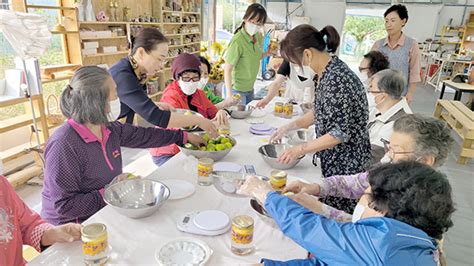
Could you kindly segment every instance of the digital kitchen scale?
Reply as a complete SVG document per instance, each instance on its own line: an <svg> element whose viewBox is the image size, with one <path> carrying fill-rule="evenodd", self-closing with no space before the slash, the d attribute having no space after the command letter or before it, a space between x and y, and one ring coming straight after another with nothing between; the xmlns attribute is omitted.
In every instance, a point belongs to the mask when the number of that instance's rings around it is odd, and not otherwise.
<svg viewBox="0 0 474 266"><path fill-rule="evenodd" d="M230 219L228 215L222 211L216 210L206 210L186 214L179 219L177 223L177 228L181 231L185 232L199 235L214 236L219 235L225 233L230 230L231 224Z"/></svg>

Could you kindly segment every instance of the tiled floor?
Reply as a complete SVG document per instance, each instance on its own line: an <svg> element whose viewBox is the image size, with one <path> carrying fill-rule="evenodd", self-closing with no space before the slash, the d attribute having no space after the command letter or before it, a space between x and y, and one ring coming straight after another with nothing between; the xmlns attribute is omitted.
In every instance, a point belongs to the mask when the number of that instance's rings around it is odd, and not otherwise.
<svg viewBox="0 0 474 266"><path fill-rule="evenodd" d="M458 142L445 165L440 170L447 174L453 188L457 211L453 214L454 227L446 234L444 247L449 265L474 265L474 206L473 202L474 194L474 160L470 160L467 165L460 165L456 163L457 156L460 147L458 138ZM412 107L414 112L429 115L433 115L434 105L440 93L434 91L432 87L423 85L418 88ZM33 186L27 185L21 187L17 190L18 194L26 201L28 205L38 211L41 209L41 186ZM146 150L123 149L124 166L138 158L147 154ZM452 99L453 94L446 94L444 98Z"/></svg>

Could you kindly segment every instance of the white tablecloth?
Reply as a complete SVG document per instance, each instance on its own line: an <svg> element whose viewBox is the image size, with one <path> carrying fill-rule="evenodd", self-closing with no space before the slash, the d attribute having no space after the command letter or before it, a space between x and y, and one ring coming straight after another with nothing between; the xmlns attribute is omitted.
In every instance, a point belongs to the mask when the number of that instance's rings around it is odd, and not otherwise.
<svg viewBox="0 0 474 266"><path fill-rule="evenodd" d="M157 180L170 179L185 179L196 185L196 191L192 196L180 200L168 201L152 216L141 219L130 219L115 212L111 207L107 206L87 220L85 224L100 222L107 225L111 250L110 264L156 264L155 257L156 250L169 241L179 237L194 237L205 241L214 252L208 263L210 265L229 265L258 263L262 257L280 260L285 260L305 257L307 252L281 233L272 220L262 218L249 206L249 199L228 197L221 194L212 186L200 186L196 184L197 177L197 160L193 157L188 157L180 153L158 169L152 162L150 156L145 156L125 167L124 172L133 172L140 175ZM208 209L215 209L223 211L231 217L242 214L246 214L254 217L255 225L254 243L257 251L247 256L236 256L230 250L230 232L214 237L199 236L181 232L176 227L176 222L185 213ZM257 152L258 147L263 145L268 136L256 136L249 133L248 129L250 125L244 120L231 120L231 130L237 141L237 146L222 160L242 164L250 164L254 165L258 174L269 175L272 169L266 164ZM51 265L69 264L83 264L81 242L77 242L65 244L56 244L49 248L31 263ZM312 166L312 156L307 154L296 167L287 171L290 180L297 177L312 182L317 182L320 177L320 169ZM273 107L271 104L266 110L267 114L263 119L266 123L276 127L288 122L288 120L274 117L270 112Z"/></svg>

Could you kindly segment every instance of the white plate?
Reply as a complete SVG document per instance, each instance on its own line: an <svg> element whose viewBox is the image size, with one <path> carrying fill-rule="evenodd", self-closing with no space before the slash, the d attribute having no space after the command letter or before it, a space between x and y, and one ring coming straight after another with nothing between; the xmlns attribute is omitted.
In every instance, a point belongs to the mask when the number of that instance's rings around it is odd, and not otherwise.
<svg viewBox="0 0 474 266"><path fill-rule="evenodd" d="M251 117L260 118L265 116L266 114L266 112L262 109L254 109L252 113L251 112Z"/></svg>
<svg viewBox="0 0 474 266"><path fill-rule="evenodd" d="M214 164L213 169L214 171L218 171L237 172L241 172L242 168L242 166L238 164L230 162L225 162L221 161Z"/></svg>
<svg viewBox="0 0 474 266"><path fill-rule="evenodd" d="M175 200L185 198L191 196L195 191L195 186L191 183L187 181L178 179L169 179L165 180L160 180L160 182L164 183L170 190L170 195L169 199L171 200Z"/></svg>
<svg viewBox="0 0 474 266"><path fill-rule="evenodd" d="M213 252L206 243L198 239L192 238L181 238L169 242L164 245L160 248L156 250L155 254L155 258L157 262L161 265L204 265L209 259Z"/></svg>

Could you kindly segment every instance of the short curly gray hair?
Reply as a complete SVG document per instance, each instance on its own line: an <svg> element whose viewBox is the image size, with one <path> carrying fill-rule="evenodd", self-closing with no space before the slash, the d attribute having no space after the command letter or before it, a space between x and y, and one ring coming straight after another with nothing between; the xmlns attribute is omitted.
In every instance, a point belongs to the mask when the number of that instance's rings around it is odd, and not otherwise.
<svg viewBox="0 0 474 266"><path fill-rule="evenodd" d="M386 69L378 72L371 77L377 81L377 86L380 91L386 93L393 99L401 99L402 94L406 86L406 80L403 76L401 72L396 70L390 69Z"/></svg>
<svg viewBox="0 0 474 266"><path fill-rule="evenodd" d="M414 138L415 148L414 152L416 157L428 156L432 156L435 158L434 167L439 167L445 163L454 141L451 135L450 129L445 122L432 117L429 117L418 114L407 114L396 120L393 126L394 132L399 132L411 135Z"/></svg>
<svg viewBox="0 0 474 266"><path fill-rule="evenodd" d="M85 66L77 69L69 84L61 93L60 104L61 111L66 118L71 118L78 123L82 124L89 123L98 125L108 123L108 119L105 110L107 105L110 92L106 84L107 79L112 76L104 69L96 66Z"/></svg>

